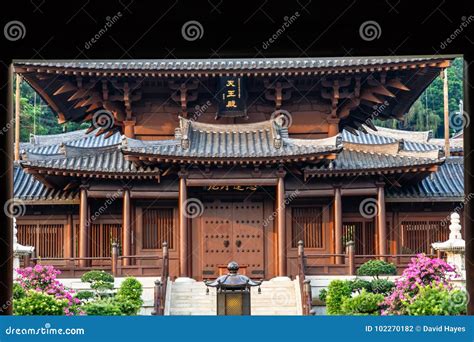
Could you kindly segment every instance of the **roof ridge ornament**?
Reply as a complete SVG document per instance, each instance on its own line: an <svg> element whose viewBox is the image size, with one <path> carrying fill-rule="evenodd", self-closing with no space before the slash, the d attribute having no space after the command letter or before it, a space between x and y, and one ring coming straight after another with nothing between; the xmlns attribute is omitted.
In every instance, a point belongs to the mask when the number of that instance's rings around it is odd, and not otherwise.
<svg viewBox="0 0 474 342"><path fill-rule="evenodd" d="M189 149L190 145L191 122L188 120L182 117L180 117L180 140L182 149L186 150Z"/></svg>
<svg viewBox="0 0 474 342"><path fill-rule="evenodd" d="M271 124L271 133L273 141L273 144L276 149L280 149L282 146L282 138L280 132L280 126L278 122L277 123L277 118L273 118Z"/></svg>

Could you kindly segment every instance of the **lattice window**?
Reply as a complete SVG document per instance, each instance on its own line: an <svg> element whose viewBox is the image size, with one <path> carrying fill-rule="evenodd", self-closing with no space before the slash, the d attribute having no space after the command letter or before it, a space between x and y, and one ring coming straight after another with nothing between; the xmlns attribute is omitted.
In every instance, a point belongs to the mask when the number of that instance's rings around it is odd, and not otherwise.
<svg viewBox="0 0 474 342"><path fill-rule="evenodd" d="M162 247L162 243L166 241L169 248L173 248L174 238L173 240L174 225L173 208L155 208L151 209L144 209L142 214L143 222L143 232L142 249L158 249Z"/></svg>
<svg viewBox="0 0 474 342"><path fill-rule="evenodd" d="M324 248L324 241L322 219L322 212L320 207L292 207L292 247L297 247L298 241L303 240L305 248Z"/></svg>
<svg viewBox="0 0 474 342"><path fill-rule="evenodd" d="M49 257L58 258L63 257L64 253L64 224L19 224L17 227L18 233L17 237L20 244L34 246L36 256L46 258L51 258Z"/></svg>
<svg viewBox="0 0 474 342"><path fill-rule="evenodd" d="M375 226L373 221L357 221L353 222L343 222L343 241L344 245L349 241L354 241L355 245L355 253L359 255L370 255L375 254L376 249L375 248L376 245L375 242L376 237L375 232Z"/></svg>
<svg viewBox="0 0 474 342"><path fill-rule="evenodd" d="M431 244L434 242L441 242L447 240L449 236L449 229L447 224L443 225L441 220L437 221L433 220L409 220L405 221L402 221L401 226L402 232L404 239L402 249L402 254L431 253Z"/></svg>
<svg viewBox="0 0 474 342"><path fill-rule="evenodd" d="M112 245L114 242L121 246L121 224L105 223L98 223L96 224L92 224L91 229L91 257L110 257L111 253Z"/></svg>

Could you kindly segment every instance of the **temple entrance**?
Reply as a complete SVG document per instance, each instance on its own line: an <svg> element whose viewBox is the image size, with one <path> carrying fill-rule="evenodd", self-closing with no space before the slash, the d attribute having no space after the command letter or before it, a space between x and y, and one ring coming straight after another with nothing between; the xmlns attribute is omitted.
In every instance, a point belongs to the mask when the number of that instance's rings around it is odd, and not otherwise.
<svg viewBox="0 0 474 342"><path fill-rule="evenodd" d="M237 261L247 276L254 278L264 278L265 274L264 253L263 202L256 202L249 199L243 200L217 200L204 204L204 211L199 220L200 239L201 243L200 267L202 278L214 278L224 271L227 263L233 260Z"/></svg>

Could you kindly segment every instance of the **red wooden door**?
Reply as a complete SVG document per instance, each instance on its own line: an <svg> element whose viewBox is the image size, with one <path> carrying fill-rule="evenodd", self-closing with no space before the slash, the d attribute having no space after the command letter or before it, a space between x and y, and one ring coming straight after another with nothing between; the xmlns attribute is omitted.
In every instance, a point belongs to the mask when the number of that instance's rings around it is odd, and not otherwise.
<svg viewBox="0 0 474 342"><path fill-rule="evenodd" d="M204 211L201 217L202 260L201 265L203 278L213 278L218 276L218 267L226 264L231 261L237 261L239 265L246 266L246 274L251 277L256 278L263 278L265 266L264 259L263 207L262 202L252 202L248 200L246 201L215 201L204 206Z"/></svg>

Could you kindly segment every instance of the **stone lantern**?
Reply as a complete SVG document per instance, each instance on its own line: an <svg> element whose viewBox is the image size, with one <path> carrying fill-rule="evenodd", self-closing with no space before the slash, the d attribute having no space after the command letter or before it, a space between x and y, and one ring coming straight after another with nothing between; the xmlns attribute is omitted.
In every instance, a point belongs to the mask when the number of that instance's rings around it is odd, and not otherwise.
<svg viewBox="0 0 474 342"><path fill-rule="evenodd" d="M217 315L251 315L251 287L256 286L260 286L261 282L251 280L248 276L238 274L239 266L234 260L227 265L228 274L220 276L214 281L204 283L209 287L213 287L217 289ZM207 289L207 293L209 293L209 289Z"/></svg>
<svg viewBox="0 0 474 342"><path fill-rule="evenodd" d="M446 254L447 260L446 260L449 264L454 265L456 269L463 277L465 280L465 242L462 238L461 234L460 215L454 212L450 215L451 221L449 228L450 230L449 239L444 242L437 242L432 244L433 248L438 251L445 252Z"/></svg>
<svg viewBox="0 0 474 342"><path fill-rule="evenodd" d="M20 258L22 257L31 255L34 251L34 247L32 246L24 246L18 243L17 238L17 229L16 218L13 218L13 254L14 260L13 258L14 277L16 277L16 271L20 266Z"/></svg>

